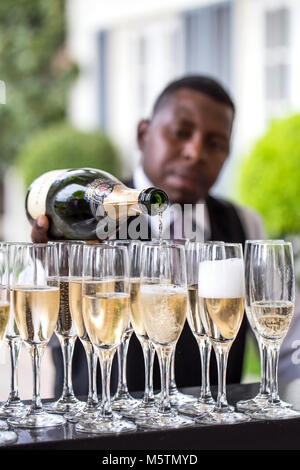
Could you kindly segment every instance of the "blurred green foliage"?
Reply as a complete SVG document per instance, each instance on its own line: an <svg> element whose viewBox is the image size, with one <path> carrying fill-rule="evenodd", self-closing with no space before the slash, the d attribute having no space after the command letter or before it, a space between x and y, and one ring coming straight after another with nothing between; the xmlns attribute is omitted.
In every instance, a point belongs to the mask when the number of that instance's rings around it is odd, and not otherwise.
<svg viewBox="0 0 300 470"><path fill-rule="evenodd" d="M76 168L84 167L97 168L111 173L116 176L120 176L120 164L118 152L108 137L100 132L83 132L76 129L64 122L50 126L34 134L27 141L16 158L15 164L22 174L27 188L34 179L47 171L59 169Z"/></svg>
<svg viewBox="0 0 300 470"><path fill-rule="evenodd" d="M300 114L296 114L281 119L277 119L271 122L265 134L254 145L249 154L242 162L238 186L239 190L240 200L247 205L254 208L262 215L268 236L275 238L300 233Z"/></svg>
<svg viewBox="0 0 300 470"><path fill-rule="evenodd" d="M258 382L260 378L260 371L261 373L259 352L257 342L252 332L248 332L246 338L246 342L242 373L242 382Z"/></svg>
<svg viewBox="0 0 300 470"><path fill-rule="evenodd" d="M0 79L6 82L6 105L0 105L0 169L10 164L23 143L31 133L53 122L62 120L65 116L67 93L70 84L77 74L77 66L70 61L65 48L65 0L15 0L13 1L0 1Z"/></svg>

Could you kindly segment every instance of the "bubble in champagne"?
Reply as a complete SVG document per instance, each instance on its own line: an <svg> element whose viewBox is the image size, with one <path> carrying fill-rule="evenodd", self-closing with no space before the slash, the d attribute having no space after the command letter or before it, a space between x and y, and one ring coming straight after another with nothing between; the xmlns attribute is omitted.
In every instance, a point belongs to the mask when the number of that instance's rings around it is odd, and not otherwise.
<svg viewBox="0 0 300 470"><path fill-rule="evenodd" d="M199 296L206 298L234 298L243 297L245 294L244 271L244 264L242 259L238 258L231 258L229 259L204 261L199 264L198 288Z"/></svg>

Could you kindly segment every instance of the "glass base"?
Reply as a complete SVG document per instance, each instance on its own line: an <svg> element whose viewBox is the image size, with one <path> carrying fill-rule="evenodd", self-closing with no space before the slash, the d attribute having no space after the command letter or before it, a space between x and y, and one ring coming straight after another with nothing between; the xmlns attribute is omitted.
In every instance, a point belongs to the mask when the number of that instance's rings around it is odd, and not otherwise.
<svg viewBox="0 0 300 470"><path fill-rule="evenodd" d="M55 402L49 403L45 403L44 408L48 413L61 414L65 414L82 410L86 404L85 402L80 401L75 397L62 398L64 397L61 398Z"/></svg>
<svg viewBox="0 0 300 470"><path fill-rule="evenodd" d="M65 424L67 420L63 416L52 414L50 414L45 411L41 411L41 412L34 414L30 412L22 416L16 417L12 417L8 418L7 423L13 427L26 428L38 428L59 426Z"/></svg>
<svg viewBox="0 0 300 470"><path fill-rule="evenodd" d="M270 420L291 419L300 418L300 412L286 407L277 406L266 406L258 411L254 412L246 412L253 420Z"/></svg>
<svg viewBox="0 0 300 470"><path fill-rule="evenodd" d="M179 413L187 416L196 417L210 411L214 408L215 403L213 399L208 403L199 401L199 400L195 403L187 403L182 405L178 407L178 411Z"/></svg>
<svg viewBox="0 0 300 470"><path fill-rule="evenodd" d="M124 393L118 393L112 398L111 402L111 406L113 410L117 411L122 412L122 413L132 409L140 404L141 400L136 399L131 396L128 392L126 393L122 392Z"/></svg>
<svg viewBox="0 0 300 470"><path fill-rule="evenodd" d="M8 402L0 407L0 418L8 418L8 417L24 415L29 409L29 407L25 405L20 401L13 403L8 403Z"/></svg>
<svg viewBox="0 0 300 470"><path fill-rule="evenodd" d="M182 416L173 410L171 413L162 414L158 410L155 415L150 417L143 420L137 420L136 423L140 428L147 429L159 429L178 428L188 426L194 426L194 421L187 417Z"/></svg>
<svg viewBox="0 0 300 470"><path fill-rule="evenodd" d="M122 415L126 418L133 420L143 420L152 416L156 416L158 411L158 408L155 402L153 401L146 403L142 401L138 405L133 408L129 410L124 410L122 411Z"/></svg>
<svg viewBox="0 0 300 470"><path fill-rule="evenodd" d="M222 411L215 408L209 412L203 415L196 418L195 421L197 424L206 425L210 425L233 424L237 424L245 422L248 422L252 419L247 414L235 412L230 408L223 409Z"/></svg>
<svg viewBox="0 0 300 470"><path fill-rule="evenodd" d="M137 428L136 424L131 421L121 418L117 415L113 414L110 418L105 418L99 415L93 419L86 420L78 422L75 426L75 430L79 432L89 433L94 434L116 434L124 432L134 432Z"/></svg>
<svg viewBox="0 0 300 470"><path fill-rule="evenodd" d="M99 414L100 409L100 405L98 405L92 408L83 408L82 410L70 412L65 414L64 415L68 422L72 423L76 423L80 421L83 421L92 419L96 418Z"/></svg>
<svg viewBox="0 0 300 470"><path fill-rule="evenodd" d="M18 438L17 434L13 431L0 431L0 447L10 445L16 442Z"/></svg>
<svg viewBox="0 0 300 470"><path fill-rule="evenodd" d="M268 395L266 394L258 394L257 396L251 399L247 400L240 401L236 403L236 408L238 411L245 412L251 412L260 411L268 402Z"/></svg>
<svg viewBox="0 0 300 470"><path fill-rule="evenodd" d="M0 430L8 430L8 426L6 421L4 420L0 420Z"/></svg>
<svg viewBox="0 0 300 470"><path fill-rule="evenodd" d="M172 388L169 393L169 397L170 401L172 407L178 407L186 403L196 402L197 398L191 395L184 394L178 391L177 388ZM159 403L161 394L159 394L155 396L155 400Z"/></svg>
<svg viewBox="0 0 300 470"><path fill-rule="evenodd" d="M294 406L290 403L286 402L282 400L280 400L280 407L283 408L291 408Z"/></svg>

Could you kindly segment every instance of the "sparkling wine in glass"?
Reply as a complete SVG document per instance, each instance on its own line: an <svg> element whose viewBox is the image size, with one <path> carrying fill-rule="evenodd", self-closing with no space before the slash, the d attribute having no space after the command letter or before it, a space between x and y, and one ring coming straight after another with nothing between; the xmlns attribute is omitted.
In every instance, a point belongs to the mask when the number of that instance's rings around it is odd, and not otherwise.
<svg viewBox="0 0 300 470"><path fill-rule="evenodd" d="M86 355L88 371L88 393L86 405L81 409L76 409L65 414L65 418L70 422L76 423L78 420L89 419L96 414L99 406L99 402L97 392L97 366L98 356L89 337L84 323L83 314L82 281L83 283L83 252L84 244L75 243L71 245L69 267L69 306L72 320L76 330L77 336L83 345Z"/></svg>
<svg viewBox="0 0 300 470"><path fill-rule="evenodd" d="M247 411L254 419L286 419L299 417L300 413L288 407L286 403L281 401L278 392L278 362L281 344L290 326L294 314L295 298L295 282L292 243L283 241L273 241L275 242L256 243L251 245L249 269L249 298L252 318L254 323L254 327L262 342L266 347L269 364L270 378L270 389L267 402L259 410Z"/></svg>
<svg viewBox="0 0 300 470"><path fill-rule="evenodd" d="M104 245L88 245L84 246L83 282L83 319L90 340L99 356L102 378L102 398L98 414L90 419L79 420L75 427L76 431L82 432L106 434L133 431L137 430L134 422L128 421L112 410L110 395L110 381L112 361L115 353L120 344L129 321L130 305L130 293L129 262L127 248L120 246Z"/></svg>
<svg viewBox="0 0 300 470"><path fill-rule="evenodd" d="M127 383L127 356L129 344L133 333L133 328L130 320L126 329L121 342L117 350L118 364L118 383L117 390L112 400L112 409L120 412L123 416L128 412L130 412L132 408L138 405L141 401L136 399L129 393ZM129 269L131 270L133 266L130 256L131 256L131 240L115 240L110 243L117 246L124 246L128 250L129 260ZM129 290L132 291L132 285Z"/></svg>
<svg viewBox="0 0 300 470"><path fill-rule="evenodd" d="M8 257L7 250L4 246L0 250L0 345L5 337L6 331L8 325L10 313L10 297L9 290L8 261ZM7 425L5 421L0 421L0 447L5 446L16 442L17 438L17 434L13 431L7 430Z"/></svg>
<svg viewBox="0 0 300 470"><path fill-rule="evenodd" d="M233 424L248 421L249 417L242 413L234 412L232 408L228 403L226 393L226 372L229 352L232 344L238 333L244 314L245 295L244 268L242 248L241 244L219 243L203 244L198 276L198 291L201 317L206 334L210 340L214 349L217 361L218 375L218 391L216 404L210 411L195 419L202 424Z"/></svg>
<svg viewBox="0 0 300 470"><path fill-rule="evenodd" d="M211 409L215 402L212 396L210 388L209 371L210 359L212 346L210 340L206 334L204 326L201 318L201 314L200 310L204 303L199 301L198 284L199 265L201 257L201 250L204 243L196 242L190 242L186 249L187 274L188 288L188 297L189 301L187 317L188 323L197 342L199 348L201 363L201 386L200 395L195 403L187 403L179 407L179 412L191 416L198 416Z"/></svg>
<svg viewBox="0 0 300 470"><path fill-rule="evenodd" d="M132 326L137 337L141 345L143 353L145 372L145 385L143 399L139 401L135 407L126 411L123 410L123 415L128 418L136 420L151 416L156 414L157 410L156 404L153 391L153 365L155 353L155 349L146 332L142 315L142 308L140 300L140 293L141 281L140 277L141 271L141 254L143 242L137 241L132 241L130 245L130 316Z"/></svg>
<svg viewBox="0 0 300 470"><path fill-rule="evenodd" d="M20 398L18 388L18 360L22 342L20 336L16 323L13 308L13 302L10 300L10 316L6 331L5 340L8 343L11 369L10 382L10 392L7 400L0 408L0 417L8 417L24 413L28 407L24 405ZM12 276L12 272L15 246L21 245L27 245L30 243L6 242L1 244L7 251L8 261L7 265L8 271L8 276ZM10 288L10 296L12 296L12 291Z"/></svg>
<svg viewBox="0 0 300 470"><path fill-rule="evenodd" d="M186 272L185 250L183 246L160 243L145 243L142 248L141 269L140 302L143 323L147 334L154 346L159 360L161 375L161 391L157 414L137 421L140 426L147 429L160 429L192 425L192 421L188 418L179 415L176 409L171 406L169 391L170 360L175 347L183 328L185 322L188 303Z"/></svg>
<svg viewBox="0 0 300 470"><path fill-rule="evenodd" d="M244 253L245 267L245 310L249 324L256 338L258 344L260 357L261 376L260 380L259 391L257 395L251 399L238 401L235 407L240 411L249 412L258 411L266 404L269 397L270 389L269 378L268 355L268 348L257 332L250 304L249 280L251 251L253 246L257 244L266 243L270 244L283 242L283 240L246 240ZM291 407L287 402L286 406Z"/></svg>
<svg viewBox="0 0 300 470"><path fill-rule="evenodd" d="M62 394L58 400L54 402L44 405L48 412L59 413L63 414L80 410L84 405L83 401L78 400L73 391L72 378L72 361L75 343L77 339L77 334L70 310L70 277L69 273L70 255L72 245L76 244L83 244L83 242L64 241L62 242L49 242L57 245L59 266L60 288L60 295L59 312L55 332L60 344L62 353L64 371L63 386Z"/></svg>
<svg viewBox="0 0 300 470"><path fill-rule="evenodd" d="M170 382L169 387L169 393L170 397L171 405L177 407L181 405L187 404L191 404L191 403L196 401L195 397L191 395L184 393L180 392L177 387L175 373L175 364L176 346L172 354L170 364L170 374L169 378ZM169 239L161 239L161 242L172 244L178 244L184 246L186 250L190 243L189 239L185 238L173 238Z"/></svg>
<svg viewBox="0 0 300 470"><path fill-rule="evenodd" d="M31 406L25 415L8 418L8 423L14 427L29 428L40 428L65 424L65 418L59 415L47 413L43 408L40 393L40 368L42 355L54 331L57 322L59 309L59 279L57 246L45 244L17 245L14 256L12 283L12 298L16 322L22 339L29 351L32 359L33 373L33 397Z"/></svg>

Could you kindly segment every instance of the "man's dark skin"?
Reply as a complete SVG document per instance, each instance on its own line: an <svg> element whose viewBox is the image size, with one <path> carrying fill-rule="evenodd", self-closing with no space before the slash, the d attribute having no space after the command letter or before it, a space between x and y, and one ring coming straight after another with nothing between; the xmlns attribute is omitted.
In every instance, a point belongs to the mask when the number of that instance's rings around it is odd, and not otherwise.
<svg viewBox="0 0 300 470"><path fill-rule="evenodd" d="M142 156L141 163L146 174L154 186L161 188L167 193L172 203L191 204L205 198L216 180L229 153L230 147L230 140L234 115L233 109L228 105L220 102L203 93L187 88L180 88L169 96L165 96L151 120L143 120L138 124L137 137L138 145ZM47 231L49 227L49 222L46 216L39 216L34 223L32 231L32 238L34 242L44 243L48 241Z"/></svg>

